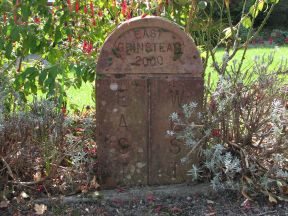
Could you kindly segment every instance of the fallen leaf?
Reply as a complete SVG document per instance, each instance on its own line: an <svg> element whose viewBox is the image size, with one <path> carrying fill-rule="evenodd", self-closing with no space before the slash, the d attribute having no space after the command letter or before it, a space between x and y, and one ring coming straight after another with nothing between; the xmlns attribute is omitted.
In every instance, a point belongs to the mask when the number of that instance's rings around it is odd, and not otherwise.
<svg viewBox="0 0 288 216"><path fill-rule="evenodd" d="M182 212L182 209L181 209L177 207L173 207L172 209L171 207L171 212L174 214Z"/></svg>
<svg viewBox="0 0 288 216"><path fill-rule="evenodd" d="M159 214L164 207L163 205L157 205L156 209L155 207L155 212Z"/></svg>
<svg viewBox="0 0 288 216"><path fill-rule="evenodd" d="M249 200L252 201L252 199L246 192L244 188L243 188L241 192L244 197Z"/></svg>
<svg viewBox="0 0 288 216"><path fill-rule="evenodd" d="M253 184L253 180L250 178L246 176L244 176L244 177L248 184L252 185Z"/></svg>
<svg viewBox="0 0 288 216"><path fill-rule="evenodd" d="M7 208L9 203L9 201L5 200L3 201L1 201L0 204L0 209Z"/></svg>
<svg viewBox="0 0 288 216"><path fill-rule="evenodd" d="M241 205L243 208L247 210L251 208L251 204L249 199L246 199Z"/></svg>
<svg viewBox="0 0 288 216"><path fill-rule="evenodd" d="M117 199L113 200L113 203L119 206L122 206L123 205L123 201L120 199Z"/></svg>
<svg viewBox="0 0 288 216"><path fill-rule="evenodd" d="M124 190L126 189L120 187L116 188L116 190L118 193L122 193L126 191Z"/></svg>
<svg viewBox="0 0 288 216"><path fill-rule="evenodd" d="M96 176L95 175L90 183L90 189L99 189L100 187L100 186L96 180Z"/></svg>
<svg viewBox="0 0 288 216"><path fill-rule="evenodd" d="M47 209L47 206L43 204L35 204L34 209L36 212L35 214L38 215L43 215Z"/></svg>
<svg viewBox="0 0 288 216"><path fill-rule="evenodd" d="M36 180L36 182L41 180L42 176L41 172L37 171L39 172L35 172L37 173L33 174L33 178L35 182Z"/></svg>
<svg viewBox="0 0 288 216"><path fill-rule="evenodd" d="M153 194L149 194L146 196L146 200L150 203L154 202L156 200L154 195Z"/></svg>
<svg viewBox="0 0 288 216"><path fill-rule="evenodd" d="M277 203L276 197L275 199L274 196L270 193L268 193L269 198L269 202L274 204L278 204Z"/></svg>
<svg viewBox="0 0 288 216"><path fill-rule="evenodd" d="M80 186L80 189L81 193L87 193L88 192L88 188L87 184L84 184Z"/></svg>
<svg viewBox="0 0 288 216"><path fill-rule="evenodd" d="M207 204L214 204L214 201L210 200L207 200Z"/></svg>
<svg viewBox="0 0 288 216"><path fill-rule="evenodd" d="M25 199L29 198L29 196L26 192L22 191L20 195L21 198Z"/></svg>
<svg viewBox="0 0 288 216"><path fill-rule="evenodd" d="M288 186L282 186L281 189L283 194L288 195Z"/></svg>

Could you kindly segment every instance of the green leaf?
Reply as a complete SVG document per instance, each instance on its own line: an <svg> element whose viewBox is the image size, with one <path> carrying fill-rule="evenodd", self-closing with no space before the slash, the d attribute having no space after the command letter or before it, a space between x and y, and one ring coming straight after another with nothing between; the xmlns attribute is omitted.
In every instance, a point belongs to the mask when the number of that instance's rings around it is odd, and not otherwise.
<svg viewBox="0 0 288 216"><path fill-rule="evenodd" d="M176 4L184 6L185 5L188 3L188 0L174 0Z"/></svg>
<svg viewBox="0 0 288 216"><path fill-rule="evenodd" d="M29 72L29 79L35 79L36 76L38 76L39 72L37 68L33 67L28 68L27 69Z"/></svg>
<svg viewBox="0 0 288 216"><path fill-rule="evenodd" d="M6 30L6 35L8 38L11 34L12 30L12 26L8 26ZM5 30L5 29L4 28L4 30Z"/></svg>
<svg viewBox="0 0 288 216"><path fill-rule="evenodd" d="M11 33L11 37L12 41L19 41L20 39L20 35L19 31L18 26L14 26L12 29Z"/></svg>
<svg viewBox="0 0 288 216"><path fill-rule="evenodd" d="M278 196L277 197L278 200L288 202L288 196L280 195Z"/></svg>
<svg viewBox="0 0 288 216"><path fill-rule="evenodd" d="M54 43L59 43L57 42L61 41L62 35L59 25L56 29L54 40Z"/></svg>
<svg viewBox="0 0 288 216"><path fill-rule="evenodd" d="M241 20L242 25L246 28L247 28L247 29L252 27L252 23L251 19L247 16L245 17Z"/></svg>
<svg viewBox="0 0 288 216"><path fill-rule="evenodd" d="M22 4L21 7L22 18L21 16L22 21L27 22L30 15L31 15L30 6L27 4Z"/></svg>
<svg viewBox="0 0 288 216"><path fill-rule="evenodd" d="M263 11L263 10L265 3L264 1L260 1L258 4L258 9L259 11Z"/></svg>
<svg viewBox="0 0 288 216"><path fill-rule="evenodd" d="M35 53L37 49L37 39L36 35L32 34L29 34L28 39L29 46L30 50L31 53Z"/></svg>
<svg viewBox="0 0 288 216"><path fill-rule="evenodd" d="M35 82L35 78L34 80L30 80L30 86L32 93L36 95L37 93L37 87Z"/></svg>
<svg viewBox="0 0 288 216"><path fill-rule="evenodd" d="M38 83L39 81L39 85L43 86L43 84L48 74L48 71L46 70L42 70L44 71L40 71L42 72L40 73Z"/></svg>
<svg viewBox="0 0 288 216"><path fill-rule="evenodd" d="M30 82L26 82L24 85L24 92L27 94L29 92L30 88Z"/></svg>
<svg viewBox="0 0 288 216"><path fill-rule="evenodd" d="M223 30L223 31L225 35L225 37L226 39L232 36L232 28L229 27ZM233 31L236 31L236 29L237 28L233 27Z"/></svg>
<svg viewBox="0 0 288 216"><path fill-rule="evenodd" d="M252 17L255 18L258 16L259 12L258 8L256 8L256 5L254 5L250 7L249 12Z"/></svg>
<svg viewBox="0 0 288 216"><path fill-rule="evenodd" d="M11 55L13 48L12 42L8 42L10 43L6 46L5 53L5 57L10 58L11 56Z"/></svg>
<svg viewBox="0 0 288 216"><path fill-rule="evenodd" d="M52 64L58 63L56 62L60 59L58 58L61 58L61 51L56 48L53 48L53 50L52 48L48 54L48 58L47 60Z"/></svg>
<svg viewBox="0 0 288 216"><path fill-rule="evenodd" d="M43 31L48 34L49 33L52 31L52 24L51 26L52 22L52 19L49 17L48 21L46 22L44 26Z"/></svg>
<svg viewBox="0 0 288 216"><path fill-rule="evenodd" d="M268 2L274 4L280 3L279 2L279 0L269 0Z"/></svg>

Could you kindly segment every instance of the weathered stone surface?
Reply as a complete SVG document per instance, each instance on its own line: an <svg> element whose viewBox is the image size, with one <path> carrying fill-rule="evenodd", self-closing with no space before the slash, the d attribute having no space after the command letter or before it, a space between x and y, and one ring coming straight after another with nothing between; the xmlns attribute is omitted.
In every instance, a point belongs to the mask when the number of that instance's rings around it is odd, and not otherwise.
<svg viewBox="0 0 288 216"><path fill-rule="evenodd" d="M188 180L186 173L190 165L182 166L179 161L188 151L184 144L166 136L166 131L170 129L171 124L168 117L172 112L179 111L182 104L194 101L201 104L203 93L202 64L199 54L191 38L176 25L159 17L148 17L143 19L135 18L119 26L109 37L102 48L97 67L97 73L103 75L102 79L96 81L97 121L97 143L99 150L99 159L102 171L101 182L104 187L115 187L121 185L131 186L136 185L182 183Z"/></svg>
<svg viewBox="0 0 288 216"><path fill-rule="evenodd" d="M147 86L145 80L132 80L104 79L97 81L97 119L99 156L102 173L102 178L106 186L111 186L147 184L147 175L142 175L147 172L147 110Z"/></svg>
<svg viewBox="0 0 288 216"><path fill-rule="evenodd" d="M191 38L176 25L161 18L155 17L148 17L144 19L136 18L126 22L117 28L106 41L101 51L98 63L97 70L98 73L113 74L174 74L193 74L194 77L201 77L202 71L202 63L197 49Z"/></svg>
<svg viewBox="0 0 288 216"><path fill-rule="evenodd" d="M188 180L187 174L187 170L191 169L191 163L187 163L181 164L180 160L189 152L188 147L184 145L184 143L174 138L169 137L166 135L168 130L172 129L175 125L169 121L169 115L174 112L180 113L181 116L182 111L181 106L192 101L199 102L203 93L203 83L202 79L188 78L183 78L179 77L172 80L161 79L151 80L151 121L150 125L151 131L151 144L149 150L149 184L158 184L181 183ZM194 115L195 121L196 123L198 120L196 114Z"/></svg>

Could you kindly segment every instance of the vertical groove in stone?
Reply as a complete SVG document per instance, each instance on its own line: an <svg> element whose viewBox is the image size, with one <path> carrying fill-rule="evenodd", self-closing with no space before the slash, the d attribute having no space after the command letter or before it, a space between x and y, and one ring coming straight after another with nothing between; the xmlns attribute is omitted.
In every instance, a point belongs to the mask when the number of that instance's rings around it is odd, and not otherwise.
<svg viewBox="0 0 288 216"><path fill-rule="evenodd" d="M151 118L151 83L150 79L147 79L147 98L148 96L147 103L147 115L148 119L147 120L147 184L150 185L150 162L151 156L150 147L152 143L151 140L152 139L151 134L151 123L152 119Z"/></svg>

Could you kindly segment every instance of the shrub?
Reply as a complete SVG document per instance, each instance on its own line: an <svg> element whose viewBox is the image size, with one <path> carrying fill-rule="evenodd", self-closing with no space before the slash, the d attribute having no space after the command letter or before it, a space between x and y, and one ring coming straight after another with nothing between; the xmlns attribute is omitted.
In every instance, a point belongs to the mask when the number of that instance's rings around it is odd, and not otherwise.
<svg viewBox="0 0 288 216"><path fill-rule="evenodd" d="M30 186L35 193L46 189L46 192L63 193L65 194L75 192L84 185L89 185L95 175L96 155L96 144L93 140L94 123L93 118L93 112L88 110L80 116L69 115L70 117L66 116L63 108L61 112L53 101L41 100L34 100L33 102L15 110L3 116L3 112L0 113L0 123L1 127L0 134L0 151L1 159L4 169L1 170L1 176L3 180L0 185L0 190L4 190L4 194L9 192L5 192L4 188L14 188L17 194L23 186Z"/></svg>
<svg viewBox="0 0 288 216"><path fill-rule="evenodd" d="M273 54L266 56L256 56L252 67L242 72L236 69L238 64L234 61L229 71L225 74L221 75L216 88L207 87L207 94L209 99L202 114L196 114L203 121L201 129L194 122L199 120L191 119L196 109L193 103L183 106L183 119L174 113L170 117L175 125L186 125L182 132L169 132L169 134L176 134L177 138L185 141L186 145L191 146L191 151L183 161L187 161L192 152L198 151L203 159L201 163L193 166L189 173L196 180L210 180L213 189L239 189L246 198L251 199L253 194L261 192L268 196L271 202L278 202L275 200L288 200L287 194L288 184L288 110L285 106L287 99L287 62L282 61L276 69L271 68L273 61Z"/></svg>
<svg viewBox="0 0 288 216"><path fill-rule="evenodd" d="M287 43L288 33L288 31L278 30L280 29L275 29L271 32L271 36L278 45L282 45L286 43Z"/></svg>

